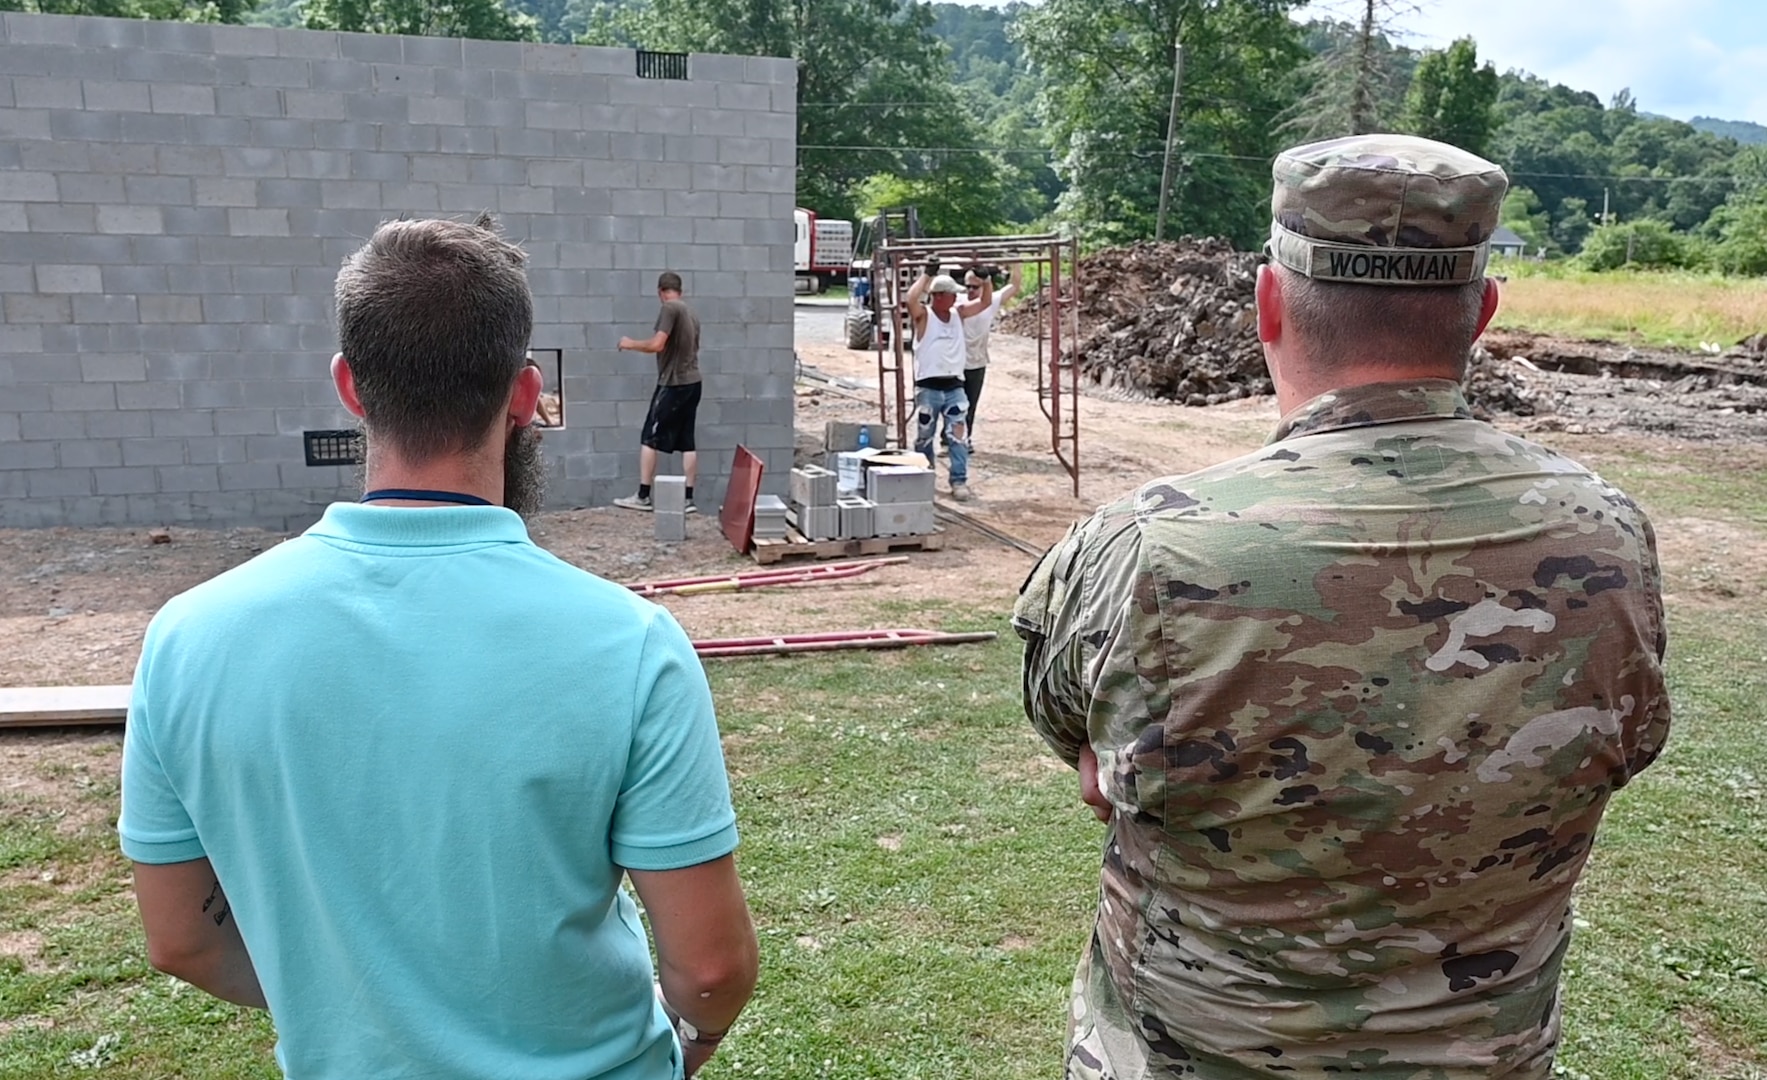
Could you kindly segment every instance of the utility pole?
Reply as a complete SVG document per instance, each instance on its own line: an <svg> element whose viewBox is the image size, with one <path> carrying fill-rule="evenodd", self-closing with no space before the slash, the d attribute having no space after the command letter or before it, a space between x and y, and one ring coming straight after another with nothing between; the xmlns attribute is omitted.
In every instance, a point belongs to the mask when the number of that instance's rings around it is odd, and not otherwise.
<svg viewBox="0 0 1767 1080"><path fill-rule="evenodd" d="M1183 68L1183 51L1181 42L1175 42L1174 49L1175 63L1169 117L1156 226L1156 241L1164 241L1173 169L1173 153L1178 128L1181 84Z"/></svg>
<svg viewBox="0 0 1767 1080"><path fill-rule="evenodd" d="M1604 185L1603 209L1601 216L1601 225L1606 226L1609 222L1609 189Z"/></svg>

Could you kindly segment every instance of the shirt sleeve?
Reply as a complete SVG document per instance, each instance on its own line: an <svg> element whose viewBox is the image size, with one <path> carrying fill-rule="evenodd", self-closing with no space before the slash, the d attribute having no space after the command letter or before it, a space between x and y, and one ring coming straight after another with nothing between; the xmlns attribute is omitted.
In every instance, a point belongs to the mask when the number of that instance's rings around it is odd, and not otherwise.
<svg viewBox="0 0 1767 1080"><path fill-rule="evenodd" d="M656 321L653 328L653 333L659 332L673 335L679 314L675 305L666 302L660 307Z"/></svg>
<svg viewBox="0 0 1767 1080"><path fill-rule="evenodd" d="M165 864L191 861L207 855L188 812L176 790L171 771L178 763L164 761L154 735L155 714L151 708L148 687L157 636L150 627L136 671L126 723L122 769L122 806L118 829L123 853L136 863Z"/></svg>
<svg viewBox="0 0 1767 1080"><path fill-rule="evenodd" d="M612 826L612 857L617 866L639 870L673 870L696 865L728 855L738 844L735 819L710 690L698 658L686 634L668 613L658 609L639 665L637 694L639 715Z"/></svg>

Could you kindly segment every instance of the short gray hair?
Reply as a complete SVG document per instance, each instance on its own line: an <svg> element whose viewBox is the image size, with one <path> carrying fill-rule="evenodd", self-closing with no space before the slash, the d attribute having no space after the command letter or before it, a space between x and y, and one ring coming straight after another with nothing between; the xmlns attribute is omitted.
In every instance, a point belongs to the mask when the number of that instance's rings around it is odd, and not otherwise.
<svg viewBox="0 0 1767 1080"><path fill-rule="evenodd" d="M498 234L487 217L474 224L439 219L390 221L380 226L369 241L346 259L336 281L335 297L340 348L351 369L371 439L383 437L416 462L480 446L491 432L526 358L533 325L533 302L523 268L525 254Z"/></svg>
<svg viewBox="0 0 1767 1080"><path fill-rule="evenodd" d="M1462 372L1478 330L1486 279L1460 285L1406 288L1314 280L1278 266L1285 319L1306 346L1307 355L1322 367L1331 368L1368 354L1371 346L1384 346L1387 352Z"/></svg>

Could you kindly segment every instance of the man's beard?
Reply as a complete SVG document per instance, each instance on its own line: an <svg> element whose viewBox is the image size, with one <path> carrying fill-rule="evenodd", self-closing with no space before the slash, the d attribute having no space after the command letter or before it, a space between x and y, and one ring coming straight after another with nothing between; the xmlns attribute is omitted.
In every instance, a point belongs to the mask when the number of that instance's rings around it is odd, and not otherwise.
<svg viewBox="0 0 1767 1080"><path fill-rule="evenodd" d="M545 489L545 461L541 448L542 435L535 425L514 427L506 443L504 467L504 506L525 518L536 514L543 508Z"/></svg>
<svg viewBox="0 0 1767 1080"><path fill-rule="evenodd" d="M504 506L526 518L538 513L543 508L545 489L545 460L541 450L541 433L535 425L514 428L506 441L504 463ZM355 466L354 478L358 486L366 490L367 474L367 453ZM357 429L363 448L368 446L368 437L365 424L359 423Z"/></svg>

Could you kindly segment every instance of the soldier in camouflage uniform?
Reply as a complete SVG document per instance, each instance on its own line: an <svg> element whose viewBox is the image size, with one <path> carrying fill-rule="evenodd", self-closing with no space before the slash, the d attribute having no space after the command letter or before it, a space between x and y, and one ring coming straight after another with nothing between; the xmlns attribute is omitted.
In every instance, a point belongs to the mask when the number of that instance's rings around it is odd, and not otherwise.
<svg viewBox="0 0 1767 1080"><path fill-rule="evenodd" d="M1298 147L1276 159L1271 261L1258 275L1259 329L1284 416L1266 448L1194 474L1156 480L1077 525L1031 573L1013 615L1025 643L1024 707L1041 735L1080 773L1083 796L1107 821L1099 911L1072 993L1066 1075L1077 1079L1335 1077L1425 1080L1548 1077L1559 1032L1558 982L1571 930L1570 898L1608 798L1662 750L1670 717L1661 664L1665 640L1653 530L1625 495L1570 459L1472 419L1459 385L1469 347L1496 309L1496 290L1483 268L1507 180L1496 166L1446 145L1404 136L1369 135Z"/></svg>

